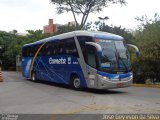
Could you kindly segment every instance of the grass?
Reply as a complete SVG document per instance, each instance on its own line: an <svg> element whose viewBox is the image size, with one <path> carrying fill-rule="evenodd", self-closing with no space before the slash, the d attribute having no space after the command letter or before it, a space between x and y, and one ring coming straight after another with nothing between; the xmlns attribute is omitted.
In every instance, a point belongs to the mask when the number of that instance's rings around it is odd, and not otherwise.
<svg viewBox="0 0 160 120"><path fill-rule="evenodd" d="M132 84L132 86L139 87L145 87L156 88L160 88L160 84Z"/></svg>

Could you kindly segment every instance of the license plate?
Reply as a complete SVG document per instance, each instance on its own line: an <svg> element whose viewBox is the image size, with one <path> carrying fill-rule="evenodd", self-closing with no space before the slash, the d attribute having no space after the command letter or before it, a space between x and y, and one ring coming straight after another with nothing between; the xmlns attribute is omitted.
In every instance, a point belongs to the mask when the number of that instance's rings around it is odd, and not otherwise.
<svg viewBox="0 0 160 120"><path fill-rule="evenodd" d="M124 84L122 83L117 83L117 87L120 88L124 86Z"/></svg>

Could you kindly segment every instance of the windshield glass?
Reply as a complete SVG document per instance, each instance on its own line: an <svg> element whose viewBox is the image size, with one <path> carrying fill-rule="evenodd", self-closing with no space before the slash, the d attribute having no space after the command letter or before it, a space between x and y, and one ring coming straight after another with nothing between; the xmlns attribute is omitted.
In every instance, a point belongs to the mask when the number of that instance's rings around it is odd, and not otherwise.
<svg viewBox="0 0 160 120"><path fill-rule="evenodd" d="M129 53L123 40L110 40L96 39L96 41L102 48L102 56L100 58L100 69L103 70L122 71L129 71L131 68L131 64L130 60Z"/></svg>

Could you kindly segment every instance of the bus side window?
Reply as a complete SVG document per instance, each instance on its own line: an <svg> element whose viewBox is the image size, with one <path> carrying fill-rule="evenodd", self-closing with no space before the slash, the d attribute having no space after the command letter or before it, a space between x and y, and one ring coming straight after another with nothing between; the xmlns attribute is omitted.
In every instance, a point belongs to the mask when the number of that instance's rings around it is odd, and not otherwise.
<svg viewBox="0 0 160 120"><path fill-rule="evenodd" d="M33 46L29 46L31 47L28 47L28 56L31 57L33 56Z"/></svg>
<svg viewBox="0 0 160 120"><path fill-rule="evenodd" d="M64 54L64 50L65 46L64 40L60 40L57 44L57 50L58 54Z"/></svg>
<svg viewBox="0 0 160 120"><path fill-rule="evenodd" d="M38 44L36 47L36 52L37 52L42 44ZM38 56L41 56L42 54L42 49L43 49L42 47L38 53Z"/></svg>
<svg viewBox="0 0 160 120"><path fill-rule="evenodd" d="M32 47L32 51L30 51L34 54L32 54L34 57L37 52L39 48L39 45L35 45L33 46Z"/></svg>
<svg viewBox="0 0 160 120"><path fill-rule="evenodd" d="M80 45L83 55L83 56L86 62L87 57L86 59L86 49L85 44L86 46L85 42L94 42L94 41L93 37L87 36L77 36L78 41Z"/></svg>
<svg viewBox="0 0 160 120"><path fill-rule="evenodd" d="M51 46L47 45L46 46L46 55L50 55L50 51L49 47Z"/></svg>
<svg viewBox="0 0 160 120"><path fill-rule="evenodd" d="M78 53L77 49L74 38L67 38L69 39L65 39L65 53L71 55L78 57Z"/></svg>
<svg viewBox="0 0 160 120"><path fill-rule="evenodd" d="M36 47L36 53L40 47L42 44L38 44ZM42 54L42 49L43 49L42 47L38 53L38 56L41 56Z"/></svg>
<svg viewBox="0 0 160 120"><path fill-rule="evenodd" d="M96 68L96 52L95 47L88 45L86 45L86 60L87 64L94 68Z"/></svg>
<svg viewBox="0 0 160 120"><path fill-rule="evenodd" d="M30 57L30 47L27 47L27 57Z"/></svg>
<svg viewBox="0 0 160 120"><path fill-rule="evenodd" d="M53 47L54 47L52 42L50 42L46 43L42 48L41 51L43 56L46 56L53 55Z"/></svg>
<svg viewBox="0 0 160 120"><path fill-rule="evenodd" d="M55 45L53 50L53 54L56 54L56 45Z"/></svg>
<svg viewBox="0 0 160 120"><path fill-rule="evenodd" d="M58 44L60 43L58 41L54 41L56 42L53 42L54 46L53 50L52 50L54 55L58 54L59 46Z"/></svg>
<svg viewBox="0 0 160 120"><path fill-rule="evenodd" d="M49 46L48 50L49 48L48 52L49 50L48 54L50 55L54 55L53 51L54 49L54 43L52 42L49 43Z"/></svg>
<svg viewBox="0 0 160 120"><path fill-rule="evenodd" d="M27 57L27 47L23 47L22 50L22 55L23 57Z"/></svg>
<svg viewBox="0 0 160 120"><path fill-rule="evenodd" d="M46 43L43 48L43 55L46 56L47 55L48 43Z"/></svg>

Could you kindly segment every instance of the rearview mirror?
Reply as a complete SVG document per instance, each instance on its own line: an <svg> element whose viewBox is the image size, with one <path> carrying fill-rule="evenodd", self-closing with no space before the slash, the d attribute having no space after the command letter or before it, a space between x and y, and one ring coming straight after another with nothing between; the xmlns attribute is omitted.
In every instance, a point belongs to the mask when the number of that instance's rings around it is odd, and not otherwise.
<svg viewBox="0 0 160 120"><path fill-rule="evenodd" d="M133 48L135 50L136 56L140 56L140 54L139 50L137 46L131 44L127 44L127 46Z"/></svg>
<svg viewBox="0 0 160 120"><path fill-rule="evenodd" d="M102 49L100 45L96 43L92 42L84 42L87 44L95 47L97 52L97 56L102 56Z"/></svg>

